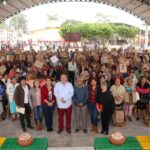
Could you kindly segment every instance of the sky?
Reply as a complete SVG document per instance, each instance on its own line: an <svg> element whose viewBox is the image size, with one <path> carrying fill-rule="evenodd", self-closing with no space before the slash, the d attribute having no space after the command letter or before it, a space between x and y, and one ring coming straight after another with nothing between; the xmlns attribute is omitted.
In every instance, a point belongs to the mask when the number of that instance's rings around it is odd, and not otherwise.
<svg viewBox="0 0 150 150"><path fill-rule="evenodd" d="M48 27L53 22L49 22L46 14L55 15L59 18L59 21L55 21L55 25L58 24L60 24L67 19L71 19L80 21L85 22L97 22L96 15L98 13L100 13L104 15L105 16L111 15L111 21L114 22L123 23L132 25L136 25L138 27L142 28L144 23L144 22L137 18L129 14L128 13L113 7L101 4L86 2L62 2L60 3L54 3L46 4L29 9L23 12L27 16L28 24L29 31L39 29L46 27Z"/></svg>

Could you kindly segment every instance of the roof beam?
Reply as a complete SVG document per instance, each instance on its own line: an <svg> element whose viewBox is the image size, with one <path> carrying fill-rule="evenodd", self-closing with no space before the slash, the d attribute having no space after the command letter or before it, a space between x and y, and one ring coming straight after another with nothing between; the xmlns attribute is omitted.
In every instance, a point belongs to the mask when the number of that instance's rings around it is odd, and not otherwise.
<svg viewBox="0 0 150 150"><path fill-rule="evenodd" d="M142 3L132 9L132 11L138 8L144 4Z"/></svg>
<svg viewBox="0 0 150 150"><path fill-rule="evenodd" d="M143 11L137 14L140 15L150 10L150 8L149 8L147 9L146 9Z"/></svg>
<svg viewBox="0 0 150 150"><path fill-rule="evenodd" d="M22 1L23 0L18 0L20 3L27 7L29 6Z"/></svg>
<svg viewBox="0 0 150 150"><path fill-rule="evenodd" d="M10 4L8 0L7 3L7 4L18 10L20 9L18 8L11 3Z"/></svg>
<svg viewBox="0 0 150 150"><path fill-rule="evenodd" d="M0 7L0 9L1 9L11 14L11 12L3 7ZM1 6L1 5L0 4L0 6Z"/></svg>
<svg viewBox="0 0 150 150"><path fill-rule="evenodd" d="M121 7L124 8L128 6L133 0L131 0L126 4Z"/></svg>

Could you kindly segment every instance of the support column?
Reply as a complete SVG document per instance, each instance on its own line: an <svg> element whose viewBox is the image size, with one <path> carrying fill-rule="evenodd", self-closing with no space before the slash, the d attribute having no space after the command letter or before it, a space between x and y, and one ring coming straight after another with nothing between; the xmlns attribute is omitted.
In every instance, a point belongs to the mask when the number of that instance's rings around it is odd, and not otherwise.
<svg viewBox="0 0 150 150"><path fill-rule="evenodd" d="M145 35L145 42L144 49L147 49L148 47L148 42L149 38L148 40L149 36L148 38L148 31L149 33L148 28L148 24L146 24Z"/></svg>

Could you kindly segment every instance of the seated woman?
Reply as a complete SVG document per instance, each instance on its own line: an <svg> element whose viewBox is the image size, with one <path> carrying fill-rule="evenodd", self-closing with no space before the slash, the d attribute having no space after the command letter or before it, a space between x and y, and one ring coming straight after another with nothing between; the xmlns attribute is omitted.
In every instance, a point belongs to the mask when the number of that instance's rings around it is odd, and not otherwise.
<svg viewBox="0 0 150 150"><path fill-rule="evenodd" d="M114 99L110 91L107 91L107 84L105 81L102 85L101 83L101 88L102 92L97 92L97 97L96 101L97 103L97 108L98 110L101 114L102 125L102 129L101 134L104 134L104 132L107 136L109 133L109 124L113 113L115 108L115 104ZM101 105L101 107L99 110L99 106L98 105Z"/></svg>
<svg viewBox="0 0 150 150"><path fill-rule="evenodd" d="M118 77L115 81L115 84L111 87L110 91L111 91L114 98L116 107L118 107L122 106L123 108L125 96L125 88L121 85L120 80Z"/></svg>

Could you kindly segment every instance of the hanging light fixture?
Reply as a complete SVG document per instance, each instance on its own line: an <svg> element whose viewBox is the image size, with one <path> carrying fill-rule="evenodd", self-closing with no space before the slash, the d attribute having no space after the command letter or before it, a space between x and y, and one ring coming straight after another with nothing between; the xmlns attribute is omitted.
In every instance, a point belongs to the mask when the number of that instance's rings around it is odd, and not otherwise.
<svg viewBox="0 0 150 150"><path fill-rule="evenodd" d="M7 5L7 4L6 0L3 0L3 5Z"/></svg>

